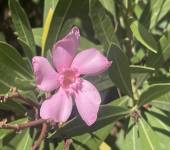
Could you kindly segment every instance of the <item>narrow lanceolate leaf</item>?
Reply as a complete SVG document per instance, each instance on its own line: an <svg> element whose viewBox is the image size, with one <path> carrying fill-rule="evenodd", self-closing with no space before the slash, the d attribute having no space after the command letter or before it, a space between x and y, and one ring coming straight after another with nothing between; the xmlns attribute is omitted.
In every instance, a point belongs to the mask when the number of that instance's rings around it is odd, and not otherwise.
<svg viewBox="0 0 170 150"><path fill-rule="evenodd" d="M156 70L155 69L155 68L144 66L134 65L130 65L130 72L133 74L140 74L147 73L151 73Z"/></svg>
<svg viewBox="0 0 170 150"><path fill-rule="evenodd" d="M170 41L169 43L170 39L170 30L166 32L161 38L159 42L160 44L161 49L155 54L155 53L150 54L146 61L147 66L154 67L154 68L158 68L162 66L170 57ZM148 74L143 75L142 80L141 78L140 86L143 82L144 81L151 75L148 71Z"/></svg>
<svg viewBox="0 0 170 150"><path fill-rule="evenodd" d="M157 1L151 0L151 6L150 4L151 8L150 7L151 11L150 9L151 14L151 18L150 23L151 21L150 28L154 28L164 16L168 14L170 10L169 8L170 2L169 0L161 0Z"/></svg>
<svg viewBox="0 0 170 150"><path fill-rule="evenodd" d="M41 43L42 33L43 29L41 28L33 28L32 30L35 41L35 44L40 47L41 47Z"/></svg>
<svg viewBox="0 0 170 150"><path fill-rule="evenodd" d="M27 56L31 57L31 56L35 55L35 45L33 35L29 21L25 12L21 6L18 1L14 0L9 0L9 5L11 12L12 16L12 20L17 33L18 33L18 37L27 44L30 48L30 49L27 53L26 52ZM24 47L23 48L24 50Z"/></svg>
<svg viewBox="0 0 170 150"><path fill-rule="evenodd" d="M157 99L161 96L168 92L169 90L170 92L170 83L164 83L160 84L156 84L152 85L141 94L138 104L138 106L141 106L152 101Z"/></svg>
<svg viewBox="0 0 170 150"><path fill-rule="evenodd" d="M73 143L73 147L77 150L84 150L84 146L82 145L86 145L88 149L94 150L98 150L100 146L100 149L101 150L105 150L101 148L106 147L105 146L104 142L103 142L110 133L112 128L113 128L114 123L112 121L111 123L103 127L98 129L95 131L91 133L87 133L77 136L73 137L74 142ZM123 97L122 97L111 102L110 105L115 106L119 106L128 108L127 107L127 103L130 98L127 96ZM101 145L102 142L102 146L99 145Z"/></svg>
<svg viewBox="0 0 170 150"><path fill-rule="evenodd" d="M26 148L24 144L25 144L27 143L22 143L22 147L20 144L21 140L22 141L21 139L25 138L25 135L27 131L28 130L30 129L26 129L24 130L19 134L17 134L14 132L6 136L3 140L3 145L2 149L5 150L12 150L16 149L18 150L18 145L20 145L19 148L23 150L28 150L27 146ZM29 145L29 150L31 146L32 145ZM26 140L25 142L27 142Z"/></svg>
<svg viewBox="0 0 170 150"><path fill-rule="evenodd" d="M161 96L156 98L156 99L151 102L152 105L158 108L168 111L170 111L170 92L169 92L165 93L165 94Z"/></svg>
<svg viewBox="0 0 170 150"><path fill-rule="evenodd" d="M153 73L155 70L155 68L143 66L135 65L130 65L130 69L131 77L134 78L135 78L136 82L136 87L140 86L142 83L144 79L145 81L145 76L147 76L149 74Z"/></svg>
<svg viewBox="0 0 170 150"><path fill-rule="evenodd" d="M118 135L117 138L116 144L119 149L122 150L142 150L142 148L140 144L140 138L138 134L139 130L138 132L138 126L136 122L134 122L133 118L130 118L128 125L127 123L128 128L127 130L121 129L121 130Z"/></svg>
<svg viewBox="0 0 170 150"><path fill-rule="evenodd" d="M107 53L109 48L110 48L111 44L113 43L118 45L119 42L118 41L115 32L114 34L114 30L112 22L110 18L103 7L101 3L97 0L90 0L89 7L89 15L93 24L93 26L96 36L100 41L103 45L106 53Z"/></svg>
<svg viewBox="0 0 170 150"><path fill-rule="evenodd" d="M116 11L115 4L115 0L106 0L108 1L104 0L99 0L100 2L107 11L112 14L112 16L116 18Z"/></svg>
<svg viewBox="0 0 170 150"><path fill-rule="evenodd" d="M99 110L98 118L96 122L93 126L90 127L85 124L81 119L80 117L77 117L67 123L61 128L56 131L49 136L49 138L64 137L71 137L81 135L81 134L89 132L90 133L95 131L111 123L112 123L117 120L123 117L129 113L130 112L126 109L122 107L118 106L113 106L110 104L108 105L104 105L100 107L100 112Z"/></svg>
<svg viewBox="0 0 170 150"><path fill-rule="evenodd" d="M33 55L29 52L31 52L31 47L23 40L18 37L17 39L20 45L21 45L26 56L31 59Z"/></svg>
<svg viewBox="0 0 170 150"><path fill-rule="evenodd" d="M45 48L44 50L46 40L48 33L51 21L53 16L54 10L51 8L50 8L46 19L45 22L44 27L43 25L43 29L41 41L42 52L41 53L43 54L41 54L43 57L44 53Z"/></svg>
<svg viewBox="0 0 170 150"><path fill-rule="evenodd" d="M132 29L133 34L138 41L151 51L155 53L157 53L158 49L158 47L157 43L151 33L149 33L145 27L143 25L136 21L135 21L130 25L131 31Z"/></svg>
<svg viewBox="0 0 170 150"><path fill-rule="evenodd" d="M159 139L157 135L154 131L149 125L143 118L140 118L139 121L139 133L141 145L143 150L161 150L161 145L160 147Z"/></svg>
<svg viewBox="0 0 170 150"><path fill-rule="evenodd" d="M159 50L157 54L152 54L149 56L147 61L146 62L148 66L149 64L149 66L157 68L164 64L164 62L168 60L170 57L170 41L169 43L170 39L170 30L168 31L161 37L159 42L160 42L161 49Z"/></svg>
<svg viewBox="0 0 170 150"><path fill-rule="evenodd" d="M94 150L98 150L100 145L101 145L101 144L105 139L108 135L113 127L113 123L110 124L104 127L99 129L96 131L92 133L86 133L82 135L74 137L73 138L73 147L77 150L84 150L84 144L86 147L86 149Z"/></svg>
<svg viewBox="0 0 170 150"><path fill-rule="evenodd" d="M50 9L55 10L55 8L57 5L59 0L49 0L51 1L47 0L44 0L44 11L43 18L43 22L44 24L48 15L48 13Z"/></svg>
<svg viewBox="0 0 170 150"><path fill-rule="evenodd" d="M60 33L63 25L69 13L69 11L73 2L73 0L59 0L59 1L54 11L54 12L51 22L47 36L46 41L44 46L45 52L46 55L47 50L52 48L52 46L59 36Z"/></svg>
<svg viewBox="0 0 170 150"><path fill-rule="evenodd" d="M110 49L109 54L108 56L111 61L112 59L112 65L109 70L109 73L110 77L115 84L123 93L127 94L132 97L133 94L132 93L131 81L129 69L129 64L128 59L127 57L119 47L115 45L112 45Z"/></svg>
<svg viewBox="0 0 170 150"><path fill-rule="evenodd" d="M32 71L28 69L27 64L26 66L25 62L15 48L11 46L6 43L2 42L0 42L0 64L4 64L8 67L18 72L24 76L27 77L32 78L32 73L31 73Z"/></svg>
<svg viewBox="0 0 170 150"><path fill-rule="evenodd" d="M170 146L169 138L170 128L170 123L169 119L170 119L169 115L165 114L164 112L159 109L153 107L150 109L145 114L147 118L148 122L152 128L156 133L157 134L159 139L158 140L159 143L161 147L161 150L166 150L168 146L169 148Z"/></svg>
<svg viewBox="0 0 170 150"><path fill-rule="evenodd" d="M26 150L30 150L30 148L33 143L33 139L31 137L29 128L28 130L27 128L22 138L19 142L17 146L16 145L16 149L21 150L19 149Z"/></svg>
<svg viewBox="0 0 170 150"><path fill-rule="evenodd" d="M4 137L13 132L13 130L1 129L0 132L0 139L1 141ZM21 118L23 119L19 119L11 122L8 124L12 124L11 125L24 123L29 120L26 118Z"/></svg>

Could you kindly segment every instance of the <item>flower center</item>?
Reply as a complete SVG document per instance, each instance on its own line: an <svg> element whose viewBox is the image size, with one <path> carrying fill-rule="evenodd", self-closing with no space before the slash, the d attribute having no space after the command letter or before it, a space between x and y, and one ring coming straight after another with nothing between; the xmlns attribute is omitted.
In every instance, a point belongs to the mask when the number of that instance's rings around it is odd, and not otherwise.
<svg viewBox="0 0 170 150"><path fill-rule="evenodd" d="M79 74L80 75L76 69L63 69L59 74L59 80L60 86L64 88L67 92L72 93L74 91L79 89L81 85L81 79L79 78Z"/></svg>

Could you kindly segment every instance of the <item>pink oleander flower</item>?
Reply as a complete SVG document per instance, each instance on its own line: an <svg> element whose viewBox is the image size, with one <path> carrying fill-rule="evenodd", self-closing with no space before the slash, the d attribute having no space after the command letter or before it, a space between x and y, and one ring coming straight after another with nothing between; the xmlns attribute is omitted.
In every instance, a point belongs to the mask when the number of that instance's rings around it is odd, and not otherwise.
<svg viewBox="0 0 170 150"><path fill-rule="evenodd" d="M108 69L111 64L111 62L107 60L107 58L94 48L90 48L85 50L81 52L76 55L76 49L78 48L79 44L80 35L78 27L73 27L71 31L62 39L54 44L52 51L52 61L53 65L51 66L47 59L43 57L39 56L33 57L32 61L34 73L35 74L36 84L39 89L47 92L56 91L54 95L50 97L42 103L40 110L40 114L41 118L46 119L50 119L56 122L64 122L68 119L71 114L72 109L74 102L75 102L78 111L81 117L86 123L86 124L90 126L96 121L99 108L101 102L101 98L99 93L95 86L86 80L82 79L82 75L96 75L103 72ZM76 101L71 100L73 99Z"/></svg>

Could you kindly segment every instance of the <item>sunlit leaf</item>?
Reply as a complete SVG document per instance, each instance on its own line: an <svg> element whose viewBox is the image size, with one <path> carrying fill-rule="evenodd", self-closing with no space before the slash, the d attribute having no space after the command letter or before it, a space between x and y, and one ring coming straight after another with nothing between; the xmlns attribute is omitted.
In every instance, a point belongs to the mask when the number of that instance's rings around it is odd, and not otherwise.
<svg viewBox="0 0 170 150"><path fill-rule="evenodd" d="M133 34L138 41L150 50L155 53L157 53L158 49L159 49L157 43L151 33L149 33L145 27L143 25L136 21L135 21L131 23L130 27L133 33Z"/></svg>

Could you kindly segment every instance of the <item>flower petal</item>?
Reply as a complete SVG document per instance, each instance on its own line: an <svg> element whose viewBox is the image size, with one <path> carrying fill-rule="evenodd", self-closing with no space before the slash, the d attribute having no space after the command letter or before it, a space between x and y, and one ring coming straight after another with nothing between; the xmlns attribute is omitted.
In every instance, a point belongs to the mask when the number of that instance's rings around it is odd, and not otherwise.
<svg viewBox="0 0 170 150"><path fill-rule="evenodd" d="M36 84L38 88L44 91L51 91L58 88L59 84L57 79L58 73L56 72L55 71L49 63L47 59L43 57L39 56L35 56L34 58L33 56L32 63L34 72L36 81Z"/></svg>
<svg viewBox="0 0 170 150"><path fill-rule="evenodd" d="M86 123L86 124L90 126L91 125L96 121L97 117L97 115L101 101L101 99L100 95L98 91L95 87L94 85L93 85L89 82L85 80L82 80L82 86L81 90L80 90L76 93L75 94L75 102L79 113L81 117Z"/></svg>
<svg viewBox="0 0 170 150"><path fill-rule="evenodd" d="M107 61L109 60L102 54L97 50L95 48L92 48L85 50L81 52L75 57L71 66L73 68L79 69L78 70L80 74L91 75L96 75L101 73L107 70L110 66L112 62L111 61Z"/></svg>
<svg viewBox="0 0 170 150"><path fill-rule="evenodd" d="M58 92L48 99L44 101L40 109L40 115L42 119L51 119L56 122L65 122L69 117L71 113L72 109L72 101L71 97L68 96L65 91L61 88L60 88Z"/></svg>
<svg viewBox="0 0 170 150"><path fill-rule="evenodd" d="M79 44L79 40L80 36L79 29L77 27L73 27L71 31L61 40L59 41L55 44L54 45L52 51L52 55L53 63L57 70L60 72L60 71L62 68L66 68L70 67L70 66L72 62L76 52L75 50L78 48Z"/></svg>

